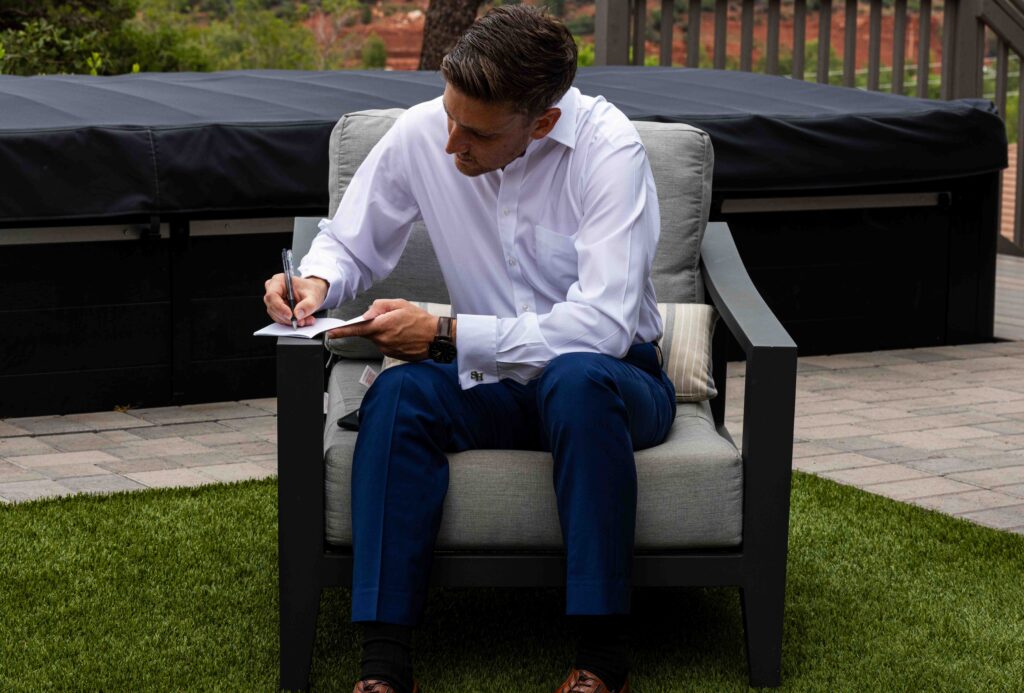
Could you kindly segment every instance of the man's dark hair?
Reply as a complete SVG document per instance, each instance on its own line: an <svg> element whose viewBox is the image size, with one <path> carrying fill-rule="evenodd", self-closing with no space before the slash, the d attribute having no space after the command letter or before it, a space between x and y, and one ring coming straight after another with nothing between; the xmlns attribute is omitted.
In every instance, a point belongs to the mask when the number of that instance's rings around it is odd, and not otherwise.
<svg viewBox="0 0 1024 693"><path fill-rule="evenodd" d="M577 66L577 48L571 33L561 22L548 16L544 10L522 4L495 7L471 26L442 61L440 69L446 82L466 96L488 103L507 104L516 110L530 116L538 115L555 104L572 85Z"/></svg>

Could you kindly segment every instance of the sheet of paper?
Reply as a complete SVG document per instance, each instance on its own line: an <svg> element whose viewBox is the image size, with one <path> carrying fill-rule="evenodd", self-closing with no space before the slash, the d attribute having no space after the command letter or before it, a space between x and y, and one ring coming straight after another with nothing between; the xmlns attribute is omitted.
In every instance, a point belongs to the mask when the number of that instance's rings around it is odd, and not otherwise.
<svg viewBox="0 0 1024 693"><path fill-rule="evenodd" d="M334 318L319 318L311 325L294 329L289 325L274 323L254 332L254 336L286 337L312 338L328 330L369 321L361 317L357 317L346 321Z"/></svg>

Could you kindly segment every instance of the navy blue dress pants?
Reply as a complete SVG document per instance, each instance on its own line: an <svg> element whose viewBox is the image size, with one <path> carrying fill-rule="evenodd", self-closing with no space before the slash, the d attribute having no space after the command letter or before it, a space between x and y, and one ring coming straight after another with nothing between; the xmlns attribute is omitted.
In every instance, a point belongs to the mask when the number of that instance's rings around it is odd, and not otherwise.
<svg viewBox="0 0 1024 693"><path fill-rule="evenodd" d="M629 613L637 486L633 451L656 445L665 439L675 416L675 394L652 344L634 345L623 359L592 353L563 354L549 363L540 377L524 385L508 380L461 390L455 365L423 361L383 371L363 398L352 472L353 570L352 620L416 625L423 611L433 550L449 480L447 453L473 449L518 449L551 451L554 463L554 487L567 558L567 613L575 616Z"/></svg>

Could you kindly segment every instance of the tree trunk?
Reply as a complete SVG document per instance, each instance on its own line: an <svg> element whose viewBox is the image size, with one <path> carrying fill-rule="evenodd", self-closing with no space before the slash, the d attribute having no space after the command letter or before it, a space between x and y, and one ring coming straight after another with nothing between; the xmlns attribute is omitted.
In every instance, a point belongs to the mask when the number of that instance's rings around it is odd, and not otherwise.
<svg viewBox="0 0 1024 693"><path fill-rule="evenodd" d="M477 11L483 0L430 0L425 19L423 39L419 66L419 70L438 70L445 54L450 50L457 40L475 21Z"/></svg>

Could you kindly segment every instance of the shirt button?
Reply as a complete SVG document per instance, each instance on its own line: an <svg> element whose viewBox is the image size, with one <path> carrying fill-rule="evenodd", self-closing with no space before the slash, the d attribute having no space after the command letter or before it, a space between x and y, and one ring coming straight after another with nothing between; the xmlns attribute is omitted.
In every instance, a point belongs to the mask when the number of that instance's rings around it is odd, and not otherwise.
<svg viewBox="0 0 1024 693"><path fill-rule="evenodd" d="M528 312L530 309L529 305L525 304L524 303L521 307L524 312Z"/></svg>
<svg viewBox="0 0 1024 693"><path fill-rule="evenodd" d="M502 213L504 216L508 216L510 212L511 211L507 208L503 208Z"/></svg>
<svg viewBox="0 0 1024 693"><path fill-rule="evenodd" d="M515 258L511 256L508 260L508 265L512 267L516 266L517 262Z"/></svg>

